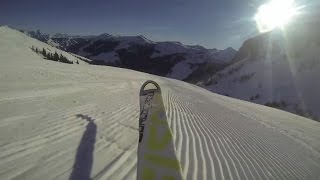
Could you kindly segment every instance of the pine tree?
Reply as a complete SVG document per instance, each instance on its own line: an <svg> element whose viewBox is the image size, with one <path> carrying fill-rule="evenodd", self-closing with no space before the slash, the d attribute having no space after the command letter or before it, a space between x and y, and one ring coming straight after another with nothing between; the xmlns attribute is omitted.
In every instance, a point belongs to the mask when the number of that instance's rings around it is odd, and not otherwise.
<svg viewBox="0 0 320 180"><path fill-rule="evenodd" d="M42 54L45 58L46 56L46 51L43 47Z"/></svg>
<svg viewBox="0 0 320 180"><path fill-rule="evenodd" d="M50 55L49 51L46 56L46 59L49 60L50 60L51 55Z"/></svg>
<svg viewBox="0 0 320 180"><path fill-rule="evenodd" d="M63 55L61 53L59 57L59 62L65 62L64 59Z"/></svg>
<svg viewBox="0 0 320 180"><path fill-rule="evenodd" d="M76 63L79 64L79 63L78 59Z"/></svg>
<svg viewBox="0 0 320 180"><path fill-rule="evenodd" d="M53 60L53 55L50 53L47 54L47 59L49 60Z"/></svg>
<svg viewBox="0 0 320 180"><path fill-rule="evenodd" d="M36 47L35 52L38 53L38 49Z"/></svg>
<svg viewBox="0 0 320 180"><path fill-rule="evenodd" d="M59 61L59 56L57 52L54 53L56 54L54 54L52 59L55 61Z"/></svg>
<svg viewBox="0 0 320 180"><path fill-rule="evenodd" d="M66 57L64 57L61 53L60 56L59 61L64 63L68 63L69 62Z"/></svg>

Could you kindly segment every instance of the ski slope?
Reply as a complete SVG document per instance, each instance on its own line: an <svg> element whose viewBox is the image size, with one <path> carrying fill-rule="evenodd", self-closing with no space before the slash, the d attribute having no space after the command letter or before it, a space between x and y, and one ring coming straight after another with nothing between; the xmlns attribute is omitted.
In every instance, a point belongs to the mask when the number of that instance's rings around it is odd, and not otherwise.
<svg viewBox="0 0 320 180"><path fill-rule="evenodd" d="M123 69L82 64L66 64L45 60L30 50L30 46L47 47L47 45L6 27L0 27L0 179L26 179L45 180L56 179L136 179L137 163L139 104L139 88L145 80L154 80L160 84L170 127L173 133L176 153L181 164L184 179L215 179L219 180L238 179L315 179L320 179L320 123L282 111L215 94L187 83Z"/></svg>

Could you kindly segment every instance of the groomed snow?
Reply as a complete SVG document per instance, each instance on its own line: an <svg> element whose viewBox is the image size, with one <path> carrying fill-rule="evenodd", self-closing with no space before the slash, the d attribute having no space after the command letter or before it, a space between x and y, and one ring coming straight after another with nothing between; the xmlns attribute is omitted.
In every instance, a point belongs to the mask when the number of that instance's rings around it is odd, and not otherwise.
<svg viewBox="0 0 320 180"><path fill-rule="evenodd" d="M177 153L185 179L235 179L318 179L320 175L320 123L282 111L218 95L186 83L128 70L101 66L81 65L70 65L45 60L30 50L30 46L48 46L6 27L0 27L0 175L0 179L30 179L34 180L65 179L82 179L76 175L83 174L82 178L89 177L93 179L136 179L136 173L138 136L139 99L138 92L140 87L145 80L156 80L162 88L164 102L170 127L173 133Z"/></svg>

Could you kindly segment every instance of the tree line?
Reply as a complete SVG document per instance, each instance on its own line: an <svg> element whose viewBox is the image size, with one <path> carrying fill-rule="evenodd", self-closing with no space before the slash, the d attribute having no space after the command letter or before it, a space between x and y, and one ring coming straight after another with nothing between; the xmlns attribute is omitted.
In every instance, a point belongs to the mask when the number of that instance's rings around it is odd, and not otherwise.
<svg viewBox="0 0 320 180"><path fill-rule="evenodd" d="M71 61L67 58L61 54L59 55L57 52L53 53L48 52L43 48L44 49L40 50L39 49L34 47L33 45L31 48L32 52L33 51L37 53L37 54L41 54L45 59L55 61L69 64L73 64L73 61ZM79 64L78 60L76 63Z"/></svg>

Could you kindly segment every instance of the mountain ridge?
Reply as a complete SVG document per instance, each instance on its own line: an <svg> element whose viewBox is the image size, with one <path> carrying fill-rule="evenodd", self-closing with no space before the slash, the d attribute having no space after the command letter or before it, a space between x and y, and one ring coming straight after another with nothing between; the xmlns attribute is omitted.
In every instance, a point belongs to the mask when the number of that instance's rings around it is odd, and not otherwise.
<svg viewBox="0 0 320 180"><path fill-rule="evenodd" d="M202 46L196 45L197 46L186 45L179 42L172 41L154 42L141 35L135 36L117 36L105 33L95 36L90 36L82 38L81 36L66 36L68 35L50 36L47 34L43 34L39 31L21 31L26 34L41 41L49 44L53 46L71 53L80 55L92 60L91 64L104 65L126 68L148 73L172 78L180 80L185 80L192 79L194 72L204 68L202 66L212 67L209 71L214 72L231 63L237 51L230 47L225 50L207 49Z"/></svg>

